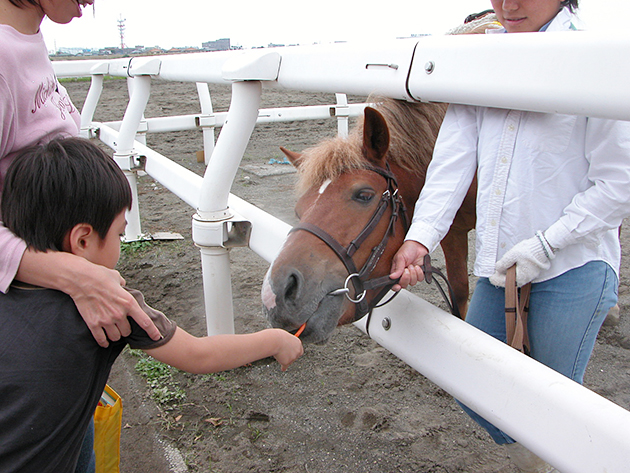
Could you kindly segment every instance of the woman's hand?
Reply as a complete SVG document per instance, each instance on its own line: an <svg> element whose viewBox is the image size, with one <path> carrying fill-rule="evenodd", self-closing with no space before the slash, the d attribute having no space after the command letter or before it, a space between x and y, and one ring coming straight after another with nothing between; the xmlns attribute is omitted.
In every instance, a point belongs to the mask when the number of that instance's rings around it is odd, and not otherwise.
<svg viewBox="0 0 630 473"><path fill-rule="evenodd" d="M411 240L406 240L394 256L390 273L390 278L394 280L400 278L399 282L391 289L396 292L410 285L413 285L424 280L424 274L421 268L424 258L429 252L425 246L418 242Z"/></svg>
<svg viewBox="0 0 630 473"><path fill-rule="evenodd" d="M554 251L549 244L541 232L537 232L536 236L520 242L515 245L496 263L495 272L490 278L490 282L496 286L505 287L507 270L514 265L516 265L516 286L521 287L537 278L542 271L550 268L551 261L554 257Z"/></svg>
<svg viewBox="0 0 630 473"><path fill-rule="evenodd" d="M154 340L159 340L162 336L149 317L139 306L137 302L130 293L123 288L125 282L118 272L101 266L92 264L89 279L95 281L94 285L85 281L69 294L73 299L77 308L98 344L106 348L110 341L115 341L130 334L131 329L127 316L132 317L141 328Z"/></svg>

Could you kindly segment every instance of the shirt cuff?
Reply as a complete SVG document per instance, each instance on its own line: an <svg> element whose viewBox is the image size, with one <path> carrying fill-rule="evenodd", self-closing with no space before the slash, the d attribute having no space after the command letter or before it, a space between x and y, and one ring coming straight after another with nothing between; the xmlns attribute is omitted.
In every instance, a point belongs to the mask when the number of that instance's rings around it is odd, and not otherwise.
<svg viewBox="0 0 630 473"><path fill-rule="evenodd" d="M437 231L431 226L421 221L417 221L412 224L405 237L405 241L412 240L422 244L432 253L436 249L440 242L441 238Z"/></svg>
<svg viewBox="0 0 630 473"><path fill-rule="evenodd" d="M547 241L551 247L555 250L564 248L570 244L574 243L575 239L571 234L571 233L560 220L554 223L544 232L544 236Z"/></svg>

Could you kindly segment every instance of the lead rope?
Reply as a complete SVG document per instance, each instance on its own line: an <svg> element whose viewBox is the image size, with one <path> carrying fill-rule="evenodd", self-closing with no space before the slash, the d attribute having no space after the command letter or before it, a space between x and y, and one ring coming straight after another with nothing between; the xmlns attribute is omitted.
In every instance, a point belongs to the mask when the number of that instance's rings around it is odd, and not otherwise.
<svg viewBox="0 0 630 473"><path fill-rule="evenodd" d="M516 264L507 270L505 290L505 305L506 327L507 344L528 356L530 352L530 347L527 328L527 320L529 299L531 288L531 282L520 288L520 295L516 282Z"/></svg>
<svg viewBox="0 0 630 473"><path fill-rule="evenodd" d="M463 320L463 318L456 303L454 291L446 276L439 269L432 266L431 262L431 258L429 254L425 254L423 261L423 265L420 266L425 276L425 280L428 284L432 284L434 282L440 293L451 314ZM442 279L446 286L448 291L448 296L437 279L433 276L438 275Z"/></svg>

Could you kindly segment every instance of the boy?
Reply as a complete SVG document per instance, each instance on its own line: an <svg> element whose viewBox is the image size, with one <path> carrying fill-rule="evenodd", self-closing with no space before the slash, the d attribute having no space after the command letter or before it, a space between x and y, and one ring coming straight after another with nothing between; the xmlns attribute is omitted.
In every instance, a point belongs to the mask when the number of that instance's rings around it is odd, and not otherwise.
<svg viewBox="0 0 630 473"><path fill-rule="evenodd" d="M231 369L273 355L284 370L304 352L300 340L286 331L274 329L243 335L222 335L198 338L187 333L159 312L147 306L138 291L129 290L160 330L163 339L154 342L131 318L132 334L104 348L97 344L79 314L71 298L62 292L25 285L16 281L8 293L0 295L0 470L4 472L73 472L85 433L113 363L126 344L142 349L155 358L179 369L195 373L207 373ZM16 157L7 174L1 202L2 217L5 225L34 249L40 251L67 251L109 268L116 266L120 252L120 237L126 225L125 212L131 205L131 193L125 176L112 159L86 139L71 138L54 140L46 145L28 150Z"/></svg>

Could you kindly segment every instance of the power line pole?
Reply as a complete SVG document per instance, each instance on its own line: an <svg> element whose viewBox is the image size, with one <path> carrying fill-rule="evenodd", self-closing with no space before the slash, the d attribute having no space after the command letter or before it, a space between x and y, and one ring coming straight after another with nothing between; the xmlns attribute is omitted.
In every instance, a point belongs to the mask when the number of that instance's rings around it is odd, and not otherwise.
<svg viewBox="0 0 630 473"><path fill-rule="evenodd" d="M125 31L125 23L126 19L122 18L121 14L118 20L117 19L119 33L120 35L120 45L121 49L125 49L124 35Z"/></svg>

